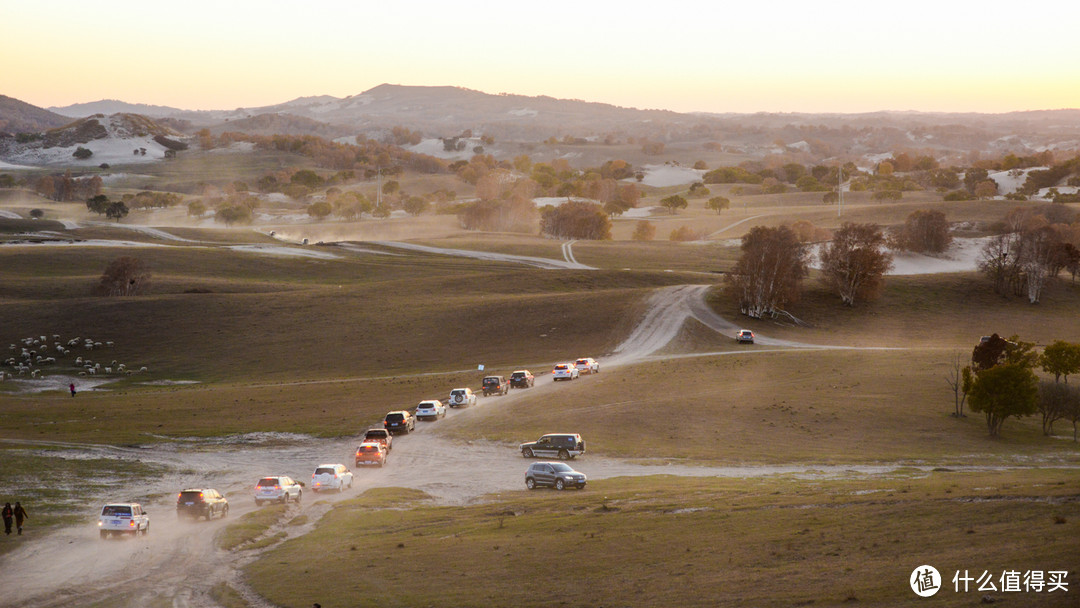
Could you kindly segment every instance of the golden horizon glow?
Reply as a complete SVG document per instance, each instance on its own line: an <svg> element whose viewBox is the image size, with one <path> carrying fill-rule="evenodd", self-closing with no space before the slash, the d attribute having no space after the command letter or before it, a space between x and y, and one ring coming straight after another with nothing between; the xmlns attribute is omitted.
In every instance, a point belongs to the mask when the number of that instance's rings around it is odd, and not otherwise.
<svg viewBox="0 0 1080 608"><path fill-rule="evenodd" d="M1080 6L1043 3L966 5L914 0L893 8L843 0L820 8L793 2L770 3L767 8L698 1L669 3L609 2L512 5L475 0L452 3L416 2L385 7L332 0L301 6L279 0L218 2L194 0L178 6L120 0L85 3L63 0L40 3L0 0L0 15L9 26L0 42L0 93L44 108L109 99L198 110L267 106L313 95L350 96L385 83L425 86L458 86L494 94L540 95L679 112L837 112L907 111L992 113L1080 107L1080 84L1075 65L1080 45L1073 31Z"/></svg>

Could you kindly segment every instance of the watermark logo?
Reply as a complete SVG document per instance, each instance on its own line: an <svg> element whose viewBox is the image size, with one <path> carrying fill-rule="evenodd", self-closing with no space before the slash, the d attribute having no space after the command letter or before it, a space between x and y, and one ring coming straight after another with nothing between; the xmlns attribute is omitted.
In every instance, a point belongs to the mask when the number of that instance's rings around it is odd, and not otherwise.
<svg viewBox="0 0 1080 608"><path fill-rule="evenodd" d="M912 590L921 597L929 597L934 595L940 590L942 580L940 574L936 568L928 565L921 565L914 570L911 575L909 581Z"/></svg>

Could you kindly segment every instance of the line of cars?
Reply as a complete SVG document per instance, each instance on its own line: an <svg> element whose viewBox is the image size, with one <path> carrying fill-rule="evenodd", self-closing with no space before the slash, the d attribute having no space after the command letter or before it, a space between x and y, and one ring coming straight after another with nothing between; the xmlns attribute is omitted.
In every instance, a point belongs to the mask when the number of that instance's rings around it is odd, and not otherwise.
<svg viewBox="0 0 1080 608"><path fill-rule="evenodd" d="M419 403L413 412L406 410L395 410L384 416L383 427L367 430L355 453L355 467L385 466L395 433L415 431L415 420L437 420L446 416L447 408L440 400L426 400ZM150 527L149 515L139 503L112 503L104 505L98 519L100 537L148 535ZM214 488L188 488L178 494L176 508L177 518L199 519L226 518L229 511L228 499ZM538 462L530 465L526 473L526 487L531 490L542 486L550 486L560 490L568 487L585 488L587 477L563 462ZM556 457L564 461L585 453L585 441L577 434L546 434L534 442L523 444L519 447L523 457ZM256 507L268 502L301 502L305 484L284 475L262 477L257 483L253 493ZM310 490L314 492L331 490L341 492L352 487L355 476L344 464L320 464L313 473ZM515 370L508 380L502 376L487 376L483 382L483 395L507 394L511 388L532 388L536 377L528 370ZM582 374L599 373L599 365L593 358L582 358L572 363L555 364L553 379L576 379ZM467 407L476 404L476 394L469 388L455 388L450 392L449 407Z"/></svg>

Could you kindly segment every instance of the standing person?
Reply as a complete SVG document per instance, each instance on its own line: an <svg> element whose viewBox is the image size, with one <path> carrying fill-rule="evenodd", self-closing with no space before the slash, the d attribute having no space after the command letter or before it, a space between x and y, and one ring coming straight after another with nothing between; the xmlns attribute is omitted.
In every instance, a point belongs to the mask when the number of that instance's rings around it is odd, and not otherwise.
<svg viewBox="0 0 1080 608"><path fill-rule="evenodd" d="M13 512L10 501L3 506L2 514L5 530L5 534L10 535L12 530L13 516Z"/></svg>
<svg viewBox="0 0 1080 608"><path fill-rule="evenodd" d="M71 383L69 386L70 392L72 397L75 397L76 393L76 389L74 383Z"/></svg>
<svg viewBox="0 0 1080 608"><path fill-rule="evenodd" d="M29 519L27 513L21 505L19 501L16 501L14 509L14 514L18 535L21 535L23 531L23 523L25 519Z"/></svg>

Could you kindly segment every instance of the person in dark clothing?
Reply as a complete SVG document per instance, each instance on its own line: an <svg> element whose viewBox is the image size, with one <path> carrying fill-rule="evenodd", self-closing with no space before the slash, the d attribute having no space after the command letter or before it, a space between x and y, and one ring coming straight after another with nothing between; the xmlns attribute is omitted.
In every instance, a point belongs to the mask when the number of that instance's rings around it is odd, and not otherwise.
<svg viewBox="0 0 1080 608"><path fill-rule="evenodd" d="M76 393L76 389L74 384L72 382L69 386L71 395L73 397L75 397Z"/></svg>
<svg viewBox="0 0 1080 608"><path fill-rule="evenodd" d="M10 503L5 503L2 512L2 516L5 529L5 534L10 535L12 530L13 518L13 510Z"/></svg>
<svg viewBox="0 0 1080 608"><path fill-rule="evenodd" d="M18 500L15 504L13 513L15 518L15 522L19 536L23 533L23 521L29 517L26 512Z"/></svg>

